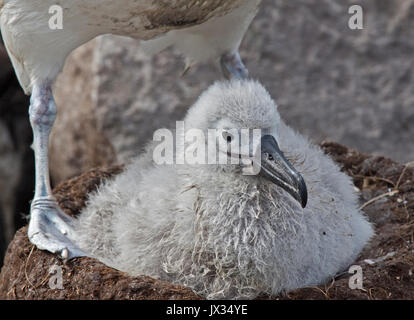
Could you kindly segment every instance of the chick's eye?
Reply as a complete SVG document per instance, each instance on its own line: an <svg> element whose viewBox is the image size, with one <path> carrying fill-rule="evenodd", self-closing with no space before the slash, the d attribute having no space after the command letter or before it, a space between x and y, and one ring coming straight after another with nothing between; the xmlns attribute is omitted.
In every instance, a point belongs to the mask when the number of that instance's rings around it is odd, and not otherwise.
<svg viewBox="0 0 414 320"><path fill-rule="evenodd" d="M222 134L224 139L228 142L226 143L231 143L233 139L233 136L228 132L223 132Z"/></svg>

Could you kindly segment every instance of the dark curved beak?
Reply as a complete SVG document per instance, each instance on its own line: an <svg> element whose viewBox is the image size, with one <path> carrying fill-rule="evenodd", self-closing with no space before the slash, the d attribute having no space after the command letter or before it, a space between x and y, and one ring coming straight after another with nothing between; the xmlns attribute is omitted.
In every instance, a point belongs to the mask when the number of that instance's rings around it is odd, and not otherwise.
<svg viewBox="0 0 414 320"><path fill-rule="evenodd" d="M305 208L308 196L307 189L304 179L288 161L280 149L275 138L270 135L264 135L261 139L261 167L259 175L267 179L282 188L301 204L302 208Z"/></svg>

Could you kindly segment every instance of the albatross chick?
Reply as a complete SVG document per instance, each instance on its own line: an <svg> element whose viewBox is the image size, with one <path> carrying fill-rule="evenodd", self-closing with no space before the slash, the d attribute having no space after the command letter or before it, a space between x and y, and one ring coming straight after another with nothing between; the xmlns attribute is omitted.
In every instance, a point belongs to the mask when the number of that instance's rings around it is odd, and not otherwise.
<svg viewBox="0 0 414 320"><path fill-rule="evenodd" d="M206 298L253 298L261 294L274 295L300 287L321 284L347 268L356 258L373 234L371 225L360 210L351 179L319 148L287 126L280 118L276 105L262 85L252 80L233 80L214 84L205 91L191 108L184 120L185 132L194 129L202 130L207 138L209 128L217 132L217 149L205 147L206 155L213 150L229 159L225 164L157 164L156 155L160 142L150 142L145 153L128 166L125 171L114 179L105 183L92 195L76 223L74 242L87 253L113 267L133 275L146 275L187 286ZM247 148L243 148L243 140L236 137L244 129L260 129L259 145L252 138ZM244 173L248 162L231 163L230 159L249 159L259 168L258 175ZM249 152L233 151L236 144ZM189 145L192 139L177 135Z"/></svg>

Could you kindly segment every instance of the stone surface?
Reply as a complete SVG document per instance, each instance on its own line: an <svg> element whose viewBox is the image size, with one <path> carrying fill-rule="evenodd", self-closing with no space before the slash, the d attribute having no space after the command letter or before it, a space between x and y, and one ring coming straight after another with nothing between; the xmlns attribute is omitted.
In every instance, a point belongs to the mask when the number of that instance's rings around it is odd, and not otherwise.
<svg viewBox="0 0 414 320"><path fill-rule="evenodd" d="M32 196L33 188L33 157L30 147L32 136L29 122L27 114L27 110L29 103L28 99L20 88L0 38L0 265L2 265L3 256L8 243L12 238L15 232L16 228L23 225L23 217L21 213L28 211L29 201Z"/></svg>
<svg viewBox="0 0 414 320"><path fill-rule="evenodd" d="M263 82L278 103L283 118L293 127L317 141L327 138L344 143L364 152L387 155L402 162L414 161L414 145L411 140L414 135L414 92L413 88L414 42L414 0L368 0L362 1L340 0L264 0L261 10L250 28L242 45L241 53L252 76ZM184 65L177 52L169 50L151 58L142 51L138 42L127 38L107 36L95 40L84 53L75 53L69 61L57 94L61 114L54 137L54 159L62 158L51 165L57 182L100 162L95 159L104 159L107 164L116 159L121 163L136 154L157 128L174 126L175 120L180 119L202 91L215 80L221 77L218 69L207 66L196 67L180 78ZM86 135L97 134L113 154L109 157L93 157L94 148L81 131L84 122L94 122L95 128ZM360 3L364 10L364 30L351 30L348 26L348 7ZM75 74L73 70L76 65L83 65Z"/></svg>
<svg viewBox="0 0 414 320"><path fill-rule="evenodd" d="M278 297L259 297L264 299L414 299L414 277L413 273L414 257L413 245L414 211L414 169L404 166L386 158L367 155L332 142L322 143L323 150L332 156L354 180L355 186L359 189L364 210L375 225L376 235L355 264L361 265L363 273L363 290L352 290L348 287L350 274L345 272L327 283L319 286L300 289ZM36 249L28 240L26 235L27 227L18 231L7 251L5 262L0 274L0 299L199 299L194 293L187 288L160 281L144 276L132 277L110 268L92 258L77 258L64 264L52 254ZM60 205L68 215L76 215L84 205L89 192L93 191L102 181L122 171L122 166L94 169L57 186L54 191ZM56 273L56 265L62 268L62 289L51 289L49 283ZM381 197L369 203L368 201L389 192L389 188L398 191L393 196ZM371 264L366 263L365 259L371 259Z"/></svg>
<svg viewBox="0 0 414 320"><path fill-rule="evenodd" d="M0 235L5 242L9 242L12 238L14 234L14 213L16 197L15 194L20 177L22 173L21 166L22 163L18 153L15 147L8 129L4 123L0 121L0 155L1 153L0 162L0 214L1 224L4 230Z"/></svg>
<svg viewBox="0 0 414 320"><path fill-rule="evenodd" d="M80 173L84 169L118 162L112 144L105 138L106 134L98 129L95 104L92 103L96 90L96 82L92 68L96 41L92 41L74 52L68 59L62 77L56 82L54 94L58 110L56 122L51 134L50 143L50 158L52 179L57 182Z"/></svg>
<svg viewBox="0 0 414 320"><path fill-rule="evenodd" d="M243 51L253 75L264 82L279 103L281 113L288 123L303 133L317 140L328 138L356 148L360 151L389 156L396 160L403 162L414 160L414 146L411 142L414 135L414 85L413 78L414 54L414 2L410 0L366 0L362 1L344 0L310 0L288 1L267 1L258 18L253 24L244 42ZM364 10L364 30L349 30L348 25L348 8L355 4L360 4Z"/></svg>

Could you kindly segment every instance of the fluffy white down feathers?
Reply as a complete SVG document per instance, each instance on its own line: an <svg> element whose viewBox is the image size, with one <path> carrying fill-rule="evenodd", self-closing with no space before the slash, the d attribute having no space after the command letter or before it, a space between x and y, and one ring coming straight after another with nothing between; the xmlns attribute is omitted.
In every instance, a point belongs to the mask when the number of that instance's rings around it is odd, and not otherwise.
<svg viewBox="0 0 414 320"><path fill-rule="evenodd" d="M254 81L217 82L201 95L184 120L187 128L217 128L224 120L238 128L269 128L276 133L279 145L308 184L309 199L307 207L303 210L295 200L280 188L257 176L242 176L235 165L155 165L152 160L153 143L149 144L145 153L128 166L123 173L101 186L97 192L91 195L87 206L77 221L77 233L75 241L84 250L108 265L133 275L143 274L191 287L195 292L209 299L228 298L253 298L261 294L275 295L281 292L326 281L353 262L373 234L371 225L359 210L351 181L327 155L281 121L275 104L262 86Z"/></svg>

